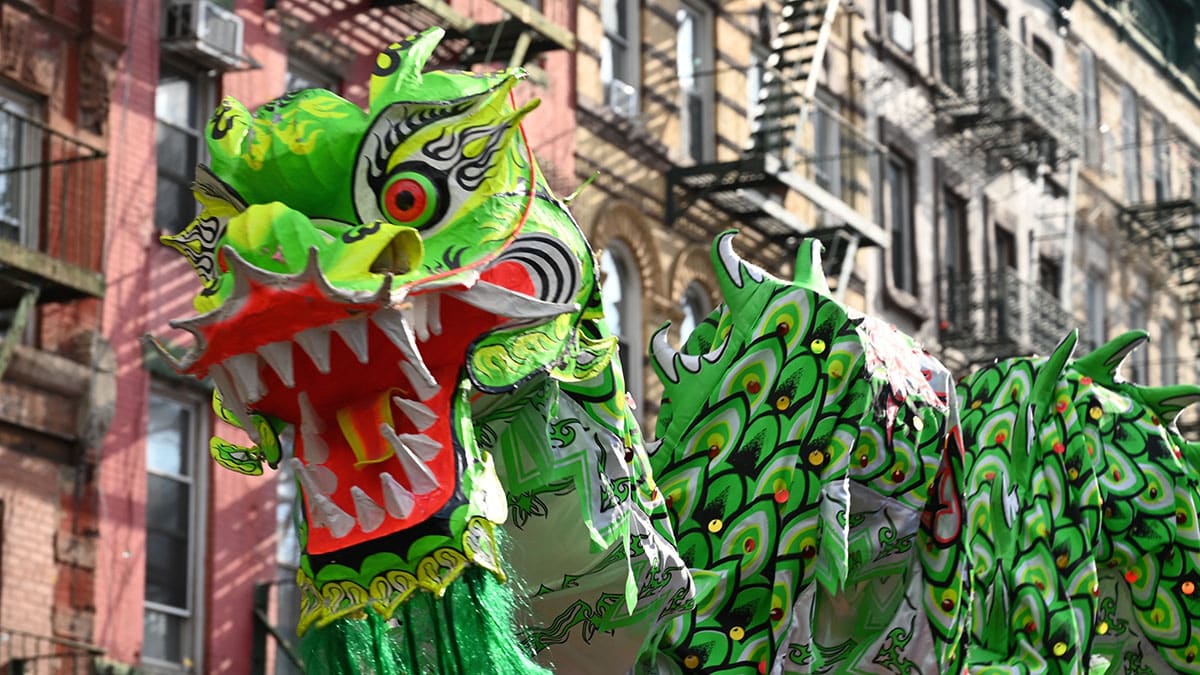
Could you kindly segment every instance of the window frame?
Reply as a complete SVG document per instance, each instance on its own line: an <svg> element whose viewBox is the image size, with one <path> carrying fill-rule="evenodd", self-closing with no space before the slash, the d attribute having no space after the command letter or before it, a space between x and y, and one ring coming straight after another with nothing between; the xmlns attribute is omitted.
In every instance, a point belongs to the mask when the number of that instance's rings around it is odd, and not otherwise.
<svg viewBox="0 0 1200 675"><path fill-rule="evenodd" d="M686 158L696 163L712 160L715 154L715 143L713 75L715 55L715 47L713 39L714 15L712 8L704 2L695 0L682 0L676 13L676 74L679 85L679 108L680 152ZM695 25L692 34L692 60L690 76L683 71L684 58L682 37L684 28L683 16L689 13ZM699 119L693 119L691 106L695 101L699 109ZM698 142L692 135L697 131L701 137Z"/></svg>
<svg viewBox="0 0 1200 675"><path fill-rule="evenodd" d="M813 182L831 194L844 201L844 183L842 173L842 143L840 115L840 103L834 95L819 87L812 108L812 153L811 157Z"/></svg>
<svg viewBox="0 0 1200 675"><path fill-rule="evenodd" d="M889 249L890 273L886 276L889 288L918 298L919 287L916 259L916 164L905 154L889 148L883 162L884 178L881 191L882 207L886 229L889 235ZM896 167L900 169L902 191L900 195L899 211L893 177ZM900 211L905 216L900 241L896 241L896 216Z"/></svg>
<svg viewBox="0 0 1200 675"><path fill-rule="evenodd" d="M1085 305L1087 313L1087 334L1090 342L1089 349L1095 349L1107 342L1107 284L1105 272L1098 269L1093 269L1086 275L1085 298Z"/></svg>
<svg viewBox="0 0 1200 675"><path fill-rule="evenodd" d="M17 141L18 166L35 165L42 161L44 133L38 120L44 119L44 103L36 97L0 84L0 107L7 110L20 128L27 130L37 129L38 133L31 134ZM15 179L19 202L16 206L16 223L1 222L15 227L17 236L12 240L27 248L38 250L40 244L41 216L41 169L30 171L22 171L11 174Z"/></svg>
<svg viewBox="0 0 1200 675"><path fill-rule="evenodd" d="M1155 112L1151 119L1152 147L1152 163L1154 187L1154 194L1156 203L1172 199L1171 170L1171 149L1170 144L1171 136L1168 122L1161 113Z"/></svg>
<svg viewBox="0 0 1200 675"><path fill-rule="evenodd" d="M179 186L183 186L187 194L191 194L190 186L194 180L196 164L205 163L208 158L207 145L205 141L205 128L209 117L216 104L215 96L217 84L215 78L203 72L193 72L194 68L170 63L163 63L160 68L159 77L156 87L156 95L165 78L170 77L186 81L194 87L191 114L196 123L196 128L188 128L173 121L163 119L159 116L156 103L155 123L156 135L163 126L172 131L190 136L195 145L195 163L181 174L170 170L164 171L158 156L157 144L155 175L156 180L155 225L158 231L165 233L177 233L187 226L199 211L199 205L192 199L193 210L191 215L180 214L175 222L169 223L160 222L158 200L163 198L158 189L158 181L165 179Z"/></svg>
<svg viewBox="0 0 1200 675"><path fill-rule="evenodd" d="M597 267L601 273L601 300L607 326L618 339L626 390L638 405L634 414L641 420L643 385L643 313L641 272L631 246L622 239L611 239L597 257ZM618 275L619 297L614 303L604 296L609 274L604 261L606 256L612 261L612 265ZM618 332L612 328L609 306L616 306L619 324L624 330Z"/></svg>
<svg viewBox="0 0 1200 675"><path fill-rule="evenodd" d="M1149 378L1149 351L1144 344L1132 353L1129 358L1130 366L1130 374L1129 381L1135 384L1148 384ZM1127 299L1128 317L1128 329L1133 330L1138 329L1145 330L1148 326L1148 303L1145 298L1135 296Z"/></svg>
<svg viewBox="0 0 1200 675"><path fill-rule="evenodd" d="M941 212L944 247L943 252L944 269L949 275L952 268L955 282L965 281L971 274L969 207L970 201L951 188L945 186L942 191L942 205Z"/></svg>
<svg viewBox="0 0 1200 675"><path fill-rule="evenodd" d="M1122 84L1120 88L1121 114L1122 192L1125 202L1131 204L1140 202L1142 197L1141 171L1140 124L1140 103L1136 93L1128 84Z"/></svg>
<svg viewBox="0 0 1200 675"><path fill-rule="evenodd" d="M182 662L167 661L145 655L145 636L143 632L142 662L153 672L190 673L205 673L205 609L207 543L207 512L210 462L206 451L208 439L211 435L211 422L208 412L210 406L200 393L176 387L157 379L152 379L147 404L147 463L145 470L147 481L147 507L149 502L149 476L158 476L186 483L189 487L188 522L190 528L187 558L188 562L186 595L190 607L180 608L148 600L143 597L143 627L148 611L185 619L184 635ZM189 412L188 446L190 466L188 474L174 474L153 469L149 465L150 399L160 399L178 405Z"/></svg>
<svg viewBox="0 0 1200 675"><path fill-rule="evenodd" d="M602 32L599 54L599 65L603 104L622 114L635 111L622 111L615 108L612 94L614 82L622 82L630 87L636 100L636 108L640 110L641 65L640 50L640 0L601 0L599 10ZM613 45L620 50L621 57L617 57ZM623 18L625 31L620 31Z"/></svg>
<svg viewBox="0 0 1200 675"><path fill-rule="evenodd" d="M1079 46L1079 68L1081 84L1081 120L1084 128L1083 149L1083 158L1086 166L1100 169L1103 165L1103 142L1100 129L1101 121L1101 102L1098 71L1094 52L1084 44Z"/></svg>

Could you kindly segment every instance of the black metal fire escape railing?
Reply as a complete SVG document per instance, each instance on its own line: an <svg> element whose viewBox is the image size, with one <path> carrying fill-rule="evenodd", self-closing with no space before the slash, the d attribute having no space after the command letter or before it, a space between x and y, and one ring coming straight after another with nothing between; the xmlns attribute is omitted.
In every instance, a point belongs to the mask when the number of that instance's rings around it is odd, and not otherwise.
<svg viewBox="0 0 1200 675"><path fill-rule="evenodd" d="M1080 152L1081 144L1079 96L1058 77L1050 66L1001 27L990 24L987 29L979 32L943 35L935 39L939 59L941 83L935 103L939 124L945 132L970 135L979 149L993 156L1025 164L1045 162L1053 165Z"/></svg>
<svg viewBox="0 0 1200 675"><path fill-rule="evenodd" d="M1179 289L1193 349L1200 353L1200 203L1191 197L1182 197L1164 194L1149 202L1130 204L1122 209L1120 222L1124 228L1130 245L1166 261L1173 278L1173 286ZM1196 361L1196 374L1200 377L1200 361Z"/></svg>
<svg viewBox="0 0 1200 675"><path fill-rule="evenodd" d="M565 9L558 15L548 16L522 0L491 0L504 14L497 22L480 22L462 13L443 0L353 0L343 3L329 3L322 0L271 0L267 8L275 11L290 49L304 55L315 63L340 71L357 57L374 55L385 45L433 26L446 29L446 36L431 59L433 65L464 67L483 62L521 66L544 52L561 49L572 51L576 48L576 36L567 28L570 18Z"/></svg>
<svg viewBox="0 0 1200 675"><path fill-rule="evenodd" d="M849 119L816 94L816 85L834 20L840 8L839 0L786 0L782 5L777 27L760 26L760 32L774 35L771 53L759 67L760 85L743 156L736 159L679 166L668 170L665 221L672 226L694 205L703 200L720 210L724 215L761 233L766 239L790 246L802 236L816 236L838 250L852 253L860 245L886 245L886 234L863 213L870 213L871 157L882 152L881 146L868 139L861 124ZM798 215L791 210L794 194L814 207ZM854 243L848 247L839 244L849 237ZM759 23L770 23L764 14Z"/></svg>
<svg viewBox="0 0 1200 675"><path fill-rule="evenodd" d="M96 660L104 655L104 650L96 646L75 641L4 628L0 628L0 672L9 675L93 675L96 671Z"/></svg>
<svg viewBox="0 0 1200 675"><path fill-rule="evenodd" d="M0 331L4 331L0 354L0 376L4 372L13 349L37 302L62 302L87 297L102 297L105 283L100 272L105 228L104 197L106 189L104 151L0 105Z"/></svg>
<svg viewBox="0 0 1200 675"><path fill-rule="evenodd" d="M1048 354L1075 324L1073 317L1063 309L1055 296L1044 289L1020 279L1015 270L1007 269L986 274L957 276L954 270L948 270L941 277L939 335L942 346L960 351L969 363L986 363L994 359L1034 353Z"/></svg>

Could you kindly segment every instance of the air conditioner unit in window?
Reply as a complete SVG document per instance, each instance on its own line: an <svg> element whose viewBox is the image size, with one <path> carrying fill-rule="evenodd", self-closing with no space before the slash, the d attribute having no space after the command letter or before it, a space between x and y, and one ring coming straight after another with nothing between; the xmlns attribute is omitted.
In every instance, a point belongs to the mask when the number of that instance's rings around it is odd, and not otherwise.
<svg viewBox="0 0 1200 675"><path fill-rule="evenodd" d="M906 15L899 11L893 11L888 14L888 33L891 41L898 47L906 52L912 52L914 47L913 25L911 19Z"/></svg>
<svg viewBox="0 0 1200 675"><path fill-rule="evenodd" d="M632 85L623 81L614 79L607 83L607 103L618 115L628 118L636 118L639 112L638 90Z"/></svg>
<svg viewBox="0 0 1200 675"><path fill-rule="evenodd" d="M241 69L247 62L243 52L243 20L234 13L209 0L167 0L163 7L160 45L163 50L219 70Z"/></svg>

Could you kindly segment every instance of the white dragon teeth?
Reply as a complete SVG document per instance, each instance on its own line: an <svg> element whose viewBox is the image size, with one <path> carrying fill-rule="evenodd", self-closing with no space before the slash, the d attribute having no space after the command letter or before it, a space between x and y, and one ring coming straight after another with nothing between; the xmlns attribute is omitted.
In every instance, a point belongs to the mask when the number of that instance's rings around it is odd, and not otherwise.
<svg viewBox="0 0 1200 675"><path fill-rule="evenodd" d="M383 523L385 515L384 509L377 505L359 486L354 486L350 490L354 502L358 523L363 531L369 533L376 529Z"/></svg>
<svg viewBox="0 0 1200 675"><path fill-rule="evenodd" d="M392 401L413 423L419 431L424 431L431 427L437 420L437 416L432 409L422 403L397 396L393 396Z"/></svg>
<svg viewBox="0 0 1200 675"><path fill-rule="evenodd" d="M427 462L432 460L439 453L442 448L441 444L428 436L419 434L397 434L396 439L410 449L414 455L423 461Z"/></svg>
<svg viewBox="0 0 1200 675"><path fill-rule="evenodd" d="M255 444L261 443L261 438L256 427L252 424L248 407L235 386L229 373L223 366L215 365L209 368L208 375L212 380L221 394L223 407L231 413L239 423L241 427Z"/></svg>
<svg viewBox="0 0 1200 675"><path fill-rule="evenodd" d="M319 465L305 465L303 461L294 457L289 460L291 467L307 493L311 495L328 495L333 493L337 486L337 477L331 470Z"/></svg>
<svg viewBox="0 0 1200 675"><path fill-rule="evenodd" d="M356 522L354 518L340 508L330 499L323 494L310 495L310 509L312 525L319 527L327 527L335 538L345 537L353 528Z"/></svg>
<svg viewBox="0 0 1200 675"><path fill-rule="evenodd" d="M246 403L252 403L257 401L263 396L264 392L258 369L259 357L254 353L246 353L230 357L224 361L223 365L230 376L233 384L237 389L239 397Z"/></svg>
<svg viewBox="0 0 1200 675"><path fill-rule="evenodd" d="M401 361L400 366L409 380L415 392L422 401L430 400L440 392L440 387L433 376L423 364L419 367L408 361Z"/></svg>
<svg viewBox="0 0 1200 675"><path fill-rule="evenodd" d="M330 358L330 338L331 326L320 326L296 333L295 340L310 358L320 373L329 374L331 369Z"/></svg>
<svg viewBox="0 0 1200 675"><path fill-rule="evenodd" d="M389 473L385 472L380 474L384 505L389 515L398 519L407 518L412 512L415 500L413 494L400 485Z"/></svg>
<svg viewBox="0 0 1200 675"><path fill-rule="evenodd" d="M281 341L264 345L258 348L257 352L278 376L284 385L290 388L295 387L293 352L292 343L288 341Z"/></svg>
<svg viewBox="0 0 1200 675"><path fill-rule="evenodd" d="M411 308L405 316L410 320L418 340L425 343L432 335L440 335L442 331L440 312L440 293L428 293L409 297Z"/></svg>
<svg viewBox="0 0 1200 675"><path fill-rule="evenodd" d="M368 335L366 319L353 319L340 321L332 325L332 329L338 334L355 355L360 364L368 364Z"/></svg>
<svg viewBox="0 0 1200 675"><path fill-rule="evenodd" d="M390 426L383 424L380 428L381 433L391 446L407 477L414 493L418 495L428 494L439 486L437 479L414 449L410 448L395 432Z"/></svg>
<svg viewBox="0 0 1200 675"><path fill-rule="evenodd" d="M319 416L313 407L306 392L301 392L298 397L301 415L300 433L306 459L311 463L319 464L324 462L328 459L329 451L327 445L320 435L322 428Z"/></svg>

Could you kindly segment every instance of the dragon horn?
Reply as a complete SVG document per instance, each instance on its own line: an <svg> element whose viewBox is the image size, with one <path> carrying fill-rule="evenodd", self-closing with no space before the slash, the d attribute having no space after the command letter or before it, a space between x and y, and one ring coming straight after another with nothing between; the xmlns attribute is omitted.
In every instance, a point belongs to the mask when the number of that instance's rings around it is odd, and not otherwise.
<svg viewBox="0 0 1200 675"><path fill-rule="evenodd" d="M384 105L393 101L403 92L415 92L422 82L422 71L445 33L444 28L432 27L414 36L390 45L377 56L374 69L371 76L369 91L370 107L374 112L382 109Z"/></svg>
<svg viewBox="0 0 1200 675"><path fill-rule="evenodd" d="M713 265L722 294L730 308L740 308L750 306L748 300L757 286L766 280L774 278L762 269L740 258L733 249L732 242L738 231L728 230L719 235L713 245L712 255Z"/></svg>
<svg viewBox="0 0 1200 675"><path fill-rule="evenodd" d="M1072 329L1060 342L1048 359L1038 370L1031 389L1031 400L1037 405L1045 402L1053 409L1053 396L1058 383L1062 378L1066 366L1075 348L1078 338L1078 329Z"/></svg>
<svg viewBox="0 0 1200 675"><path fill-rule="evenodd" d="M1164 424L1169 426L1173 424L1177 416L1186 408L1200 401L1200 386L1187 384L1177 384L1168 386L1150 387L1137 387L1137 393L1143 400L1146 406L1152 410Z"/></svg>
<svg viewBox="0 0 1200 675"><path fill-rule="evenodd" d="M797 251L794 280L797 284L822 295L828 296L832 295L827 282L822 263L823 244L819 240L812 238L804 238Z"/></svg>
<svg viewBox="0 0 1200 675"><path fill-rule="evenodd" d="M1073 367L1079 372L1090 377L1101 386L1111 388L1115 383L1116 374L1122 363L1129 353L1149 340L1147 332L1143 330L1132 330L1120 335L1075 361Z"/></svg>

